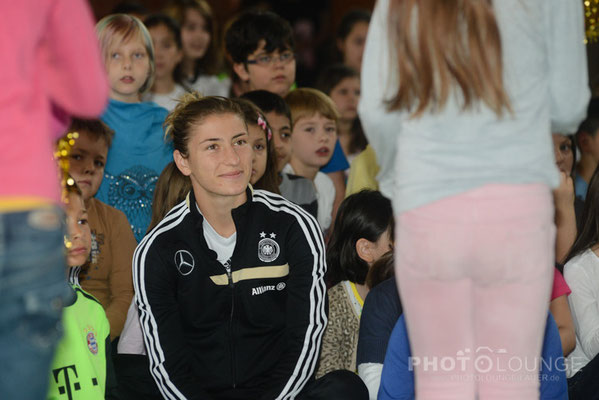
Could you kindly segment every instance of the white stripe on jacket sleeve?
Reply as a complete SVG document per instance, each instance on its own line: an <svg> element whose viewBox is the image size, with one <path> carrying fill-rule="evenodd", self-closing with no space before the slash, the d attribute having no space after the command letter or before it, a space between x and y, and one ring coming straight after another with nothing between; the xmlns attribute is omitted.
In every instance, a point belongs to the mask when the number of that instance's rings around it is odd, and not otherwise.
<svg viewBox="0 0 599 400"><path fill-rule="evenodd" d="M305 236L314 259L312 270L312 285L310 291L310 322L306 330L302 349L294 371L276 400L294 399L301 391L314 372L318 358L322 338L327 321L325 306L326 286L324 280L324 275L326 271L325 248L321 231L316 219L300 207L278 195L260 190L254 190L253 195L254 201L262 203L272 210L289 214L295 217Z"/></svg>
<svg viewBox="0 0 599 400"><path fill-rule="evenodd" d="M140 314L140 324L142 329L145 344L150 363L150 371L163 397L169 400L185 400L186 398L170 379L168 373L164 367L164 363L165 359L158 335L157 324L152 312L145 290L145 266L146 256L155 239L162 233L172 229L179 225L184 218L189 212L185 202L183 202L173 208L161 222L149 233L145 236L135 250L133 260L133 281L135 293L135 298Z"/></svg>

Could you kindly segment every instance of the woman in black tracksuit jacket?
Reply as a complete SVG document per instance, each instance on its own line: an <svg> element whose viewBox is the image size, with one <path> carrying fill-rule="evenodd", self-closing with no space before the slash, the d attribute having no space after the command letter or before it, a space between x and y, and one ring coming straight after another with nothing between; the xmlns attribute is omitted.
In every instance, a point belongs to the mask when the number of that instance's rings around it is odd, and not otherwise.
<svg viewBox="0 0 599 400"><path fill-rule="evenodd" d="M215 97L199 98L190 94L167 119L167 130L174 142L174 159L181 172L191 178L193 189L185 201L174 207L137 247L133 262L135 296L152 376L163 398L170 399L291 399L295 398L358 399L367 398L367 391L355 374L338 371L315 381L313 377L327 320L327 301L324 277L326 268L324 244L317 221L298 206L277 195L248 187L252 156L247 140L247 127L238 106L229 99ZM222 245L213 245L215 231Z"/></svg>

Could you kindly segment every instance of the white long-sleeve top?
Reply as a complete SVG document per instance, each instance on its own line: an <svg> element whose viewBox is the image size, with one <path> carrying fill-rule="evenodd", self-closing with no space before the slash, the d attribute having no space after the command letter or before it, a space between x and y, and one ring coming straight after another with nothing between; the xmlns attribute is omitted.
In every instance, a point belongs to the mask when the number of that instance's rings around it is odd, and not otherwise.
<svg viewBox="0 0 599 400"><path fill-rule="evenodd" d="M385 101L393 97L398 87L398 72L395 49L390 46L388 17L389 0L378 0L371 20L363 59L359 113L367 137L376 154L381 169L377 177L381 191L393 200L396 214L413 208L490 183L544 183L555 188L559 182L551 140L551 132L574 132L585 115L589 96L582 7L580 0L502 0L494 2L494 8L501 35L505 89L510 99L514 114L498 119L494 112L483 104L473 110L461 111L460 91L454 91L443 110L435 114L428 112L413 120L404 112L388 112Z"/></svg>
<svg viewBox="0 0 599 400"><path fill-rule="evenodd" d="M590 249L589 249L570 260L564 267L564 277L572 292L568 297L569 304L576 332L576 349L568 356L566 364L568 377L572 376L583 367L599 353L599 257Z"/></svg>

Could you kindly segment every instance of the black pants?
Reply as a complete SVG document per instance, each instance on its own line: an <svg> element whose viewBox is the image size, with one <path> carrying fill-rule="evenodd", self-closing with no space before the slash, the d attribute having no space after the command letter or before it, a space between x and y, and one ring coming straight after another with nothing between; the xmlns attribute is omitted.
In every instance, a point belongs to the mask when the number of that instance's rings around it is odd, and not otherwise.
<svg viewBox="0 0 599 400"><path fill-rule="evenodd" d="M572 377L568 379L568 392L570 400L599 400L599 354Z"/></svg>
<svg viewBox="0 0 599 400"><path fill-rule="evenodd" d="M149 361L147 357L138 355L126 355L120 354L114 357L114 364L118 383L118 387L113 396L107 398L107 400L161 400L162 397L149 371ZM368 400L368 392L365 385L357 374L349 371L339 370L330 373L316 380L310 380L296 399L301 400ZM241 391L236 389L224 392L212 393L215 399L221 400L238 399L245 399Z"/></svg>
<svg viewBox="0 0 599 400"><path fill-rule="evenodd" d="M147 357L142 355L114 354L113 361L117 382L117 389L113 392L113 396L105 400L162 400L163 398L150 373L149 368L149 361Z"/></svg>
<svg viewBox="0 0 599 400"><path fill-rule="evenodd" d="M340 370L331 372L316 380L309 381L296 400L369 400L369 395L368 390L360 377L355 373L345 370Z"/></svg>

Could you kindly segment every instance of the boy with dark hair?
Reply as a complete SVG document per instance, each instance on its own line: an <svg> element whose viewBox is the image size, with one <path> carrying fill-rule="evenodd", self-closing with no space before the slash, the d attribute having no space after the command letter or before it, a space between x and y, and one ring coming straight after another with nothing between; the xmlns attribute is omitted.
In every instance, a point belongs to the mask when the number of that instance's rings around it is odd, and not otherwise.
<svg viewBox="0 0 599 400"><path fill-rule="evenodd" d="M90 267L81 272L79 277L82 288L97 298L104 308L110 324L111 339L118 337L122 330L133 294L131 265L136 243L129 223L124 213L94 198L102 182L108 151L115 133L106 124L99 120L73 119L68 132L77 132L78 136L68 156L71 175L81 190L87 212L92 235L92 254Z"/></svg>
<svg viewBox="0 0 599 400"><path fill-rule="evenodd" d="M241 80L248 83L249 90L264 89L285 97L295 80L296 63L295 59L293 33L290 25L286 20L271 12L253 11L248 11L241 14L231 25L225 34L225 40L226 50L233 63L233 69Z"/></svg>

